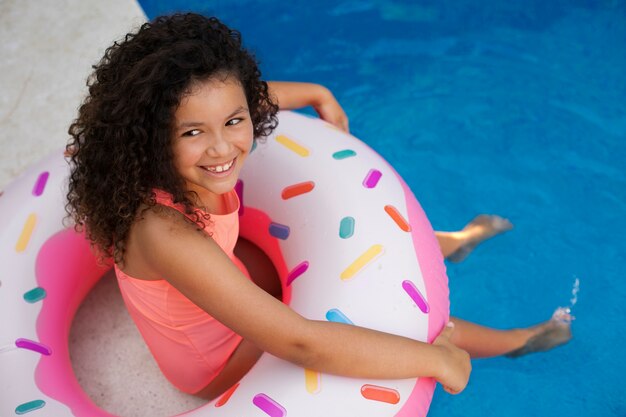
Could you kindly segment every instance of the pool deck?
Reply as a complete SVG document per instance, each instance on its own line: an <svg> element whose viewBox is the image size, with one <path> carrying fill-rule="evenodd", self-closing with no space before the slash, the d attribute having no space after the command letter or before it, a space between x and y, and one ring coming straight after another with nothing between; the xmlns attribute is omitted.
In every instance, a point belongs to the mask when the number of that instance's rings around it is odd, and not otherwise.
<svg viewBox="0 0 626 417"><path fill-rule="evenodd" d="M0 190L47 154L63 148L68 138L67 129L73 119L86 91L85 82L93 64L99 60L107 46L147 19L135 0L111 0L104 2L92 0L66 0L51 2L40 1L2 0L0 4L0 92L0 146ZM109 273L95 288L80 309L73 325L70 343L73 363L78 380L91 398L101 407L112 413L127 416L163 416L176 414L202 405L200 400L177 392L162 376L125 309L114 279Z"/></svg>
<svg viewBox="0 0 626 417"><path fill-rule="evenodd" d="M4 0L0 3L0 75L0 132L0 141L3 151L0 155L0 189L37 161L52 151L63 147L68 138L67 129L86 91L85 82L91 66L101 57L105 48L114 40L125 34L132 27L144 21L146 17L137 3L131 0L111 0L106 2L71 0L64 0L52 2L40 1Z"/></svg>

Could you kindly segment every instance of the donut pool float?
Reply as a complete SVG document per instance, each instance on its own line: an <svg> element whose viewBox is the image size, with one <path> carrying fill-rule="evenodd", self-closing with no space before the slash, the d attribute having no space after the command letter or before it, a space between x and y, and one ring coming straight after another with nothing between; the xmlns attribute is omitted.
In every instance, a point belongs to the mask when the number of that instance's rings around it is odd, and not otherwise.
<svg viewBox="0 0 626 417"><path fill-rule="evenodd" d="M320 120L289 112L280 112L278 127L249 157L236 188L241 200L241 235L260 246L272 259L282 279L284 302L307 319L344 322L432 343L449 318L447 277L440 250L429 221L409 188L391 166L366 144ZM70 364L68 339L71 322L82 300L108 269L97 262L85 237L64 223L66 184L69 168L61 150L53 154L9 185L0 197L0 263L4 267L0 279L0 416L7 417L14 415L96 417L112 415L96 407L79 386ZM313 372L265 353L247 375L219 398L182 416L239 416L258 417L309 416L426 416L436 382L430 378L394 380L355 379Z"/></svg>

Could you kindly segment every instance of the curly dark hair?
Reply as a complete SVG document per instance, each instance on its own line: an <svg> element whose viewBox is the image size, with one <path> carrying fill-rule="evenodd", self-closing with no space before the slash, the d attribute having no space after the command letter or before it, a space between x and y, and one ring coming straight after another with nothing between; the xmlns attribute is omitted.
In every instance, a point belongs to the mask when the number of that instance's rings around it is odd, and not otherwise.
<svg viewBox="0 0 626 417"><path fill-rule="evenodd" d="M103 259L112 257L116 263L123 262L127 236L142 204L156 205L153 189L157 188L170 193L176 203L182 203L199 227L203 227L208 215L201 216L193 207L192 199L174 166L171 146L175 112L181 100L194 83L216 77L233 77L241 83L247 99L255 138L267 137L277 125L276 113L278 108L269 95L267 83L260 79L261 74L254 56L243 48L240 33L227 27L216 18L189 13L163 16L142 25L136 33L130 33L109 47L87 82L89 93L79 109L78 117L69 128L70 139L67 148L71 169L66 209L77 230L85 230L92 244L102 255Z"/></svg>

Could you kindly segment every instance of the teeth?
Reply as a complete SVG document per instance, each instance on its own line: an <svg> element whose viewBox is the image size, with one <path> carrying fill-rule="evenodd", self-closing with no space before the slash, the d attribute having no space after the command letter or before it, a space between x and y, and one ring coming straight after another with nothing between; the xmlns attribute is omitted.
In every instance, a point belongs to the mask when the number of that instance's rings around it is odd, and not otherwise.
<svg viewBox="0 0 626 417"><path fill-rule="evenodd" d="M220 173L226 171L231 168L234 162L234 160L232 160L226 164L214 166L208 166L204 168L208 170L208 171Z"/></svg>

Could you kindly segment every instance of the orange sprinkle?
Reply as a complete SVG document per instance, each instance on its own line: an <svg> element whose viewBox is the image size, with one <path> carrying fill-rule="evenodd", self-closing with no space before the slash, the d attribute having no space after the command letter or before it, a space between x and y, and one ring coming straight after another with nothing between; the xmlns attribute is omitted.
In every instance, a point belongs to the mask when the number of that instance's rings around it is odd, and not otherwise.
<svg viewBox="0 0 626 417"><path fill-rule="evenodd" d="M387 213L394 221L400 228L402 230L406 232L411 232L411 227L405 219L394 206L390 205L386 205L384 209Z"/></svg>
<svg viewBox="0 0 626 417"><path fill-rule="evenodd" d="M313 190L315 183L312 181L303 182L285 187L282 192L282 196L283 200L286 200L299 195L307 193Z"/></svg>
<svg viewBox="0 0 626 417"><path fill-rule="evenodd" d="M400 399L400 395L396 390L389 388L378 386L366 384L362 386L361 391L362 396L367 399L377 401L393 404L397 404Z"/></svg>
<svg viewBox="0 0 626 417"><path fill-rule="evenodd" d="M220 407L226 404L232 395L236 390L240 384L239 382L238 382L225 392L218 400L215 404L215 407Z"/></svg>

